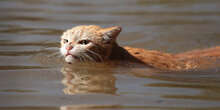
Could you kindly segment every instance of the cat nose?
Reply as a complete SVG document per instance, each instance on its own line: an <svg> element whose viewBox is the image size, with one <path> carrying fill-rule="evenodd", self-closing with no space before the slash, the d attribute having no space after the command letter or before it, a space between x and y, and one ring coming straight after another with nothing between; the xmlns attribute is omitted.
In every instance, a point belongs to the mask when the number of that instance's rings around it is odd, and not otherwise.
<svg viewBox="0 0 220 110"><path fill-rule="evenodd" d="M70 50L74 47L71 45L67 45L66 48L66 50Z"/></svg>

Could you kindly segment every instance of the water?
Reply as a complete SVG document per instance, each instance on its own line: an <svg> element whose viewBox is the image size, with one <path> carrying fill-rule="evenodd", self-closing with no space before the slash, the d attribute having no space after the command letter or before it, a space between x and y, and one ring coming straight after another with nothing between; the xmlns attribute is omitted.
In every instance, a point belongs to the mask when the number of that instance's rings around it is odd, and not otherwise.
<svg viewBox="0 0 220 110"><path fill-rule="evenodd" d="M199 71L164 73L156 73L146 68L131 68L117 67L106 64L80 64L71 66L64 63L58 52L60 36L64 30L80 24L93 24L100 25L104 27L118 25L122 26L123 30L118 39L119 44L148 49L154 49L166 52L176 53L198 48L206 48L218 45L220 44L220 8L220 0L119 0L73 0L55 0L51 1L47 0L1 0L0 3L0 100L0 109L5 110L7 109L12 110L22 109L27 110L34 110L38 109L45 110L72 110L83 109L87 110L91 109L120 110L140 110L144 109L155 110L220 110L220 76L218 68L203 71Z"/></svg>

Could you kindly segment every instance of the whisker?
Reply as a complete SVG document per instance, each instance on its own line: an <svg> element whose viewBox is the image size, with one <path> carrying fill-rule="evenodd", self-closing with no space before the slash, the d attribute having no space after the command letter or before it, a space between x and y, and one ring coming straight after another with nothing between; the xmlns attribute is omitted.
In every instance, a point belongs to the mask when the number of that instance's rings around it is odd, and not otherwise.
<svg viewBox="0 0 220 110"><path fill-rule="evenodd" d="M85 53L81 53L80 57L81 56L83 60L83 62L89 61L87 60L91 60L89 56Z"/></svg>
<svg viewBox="0 0 220 110"><path fill-rule="evenodd" d="M89 60L93 61L93 59L90 59L92 58L85 53L81 53L81 55L80 55L83 59L84 61L88 61Z"/></svg>
<svg viewBox="0 0 220 110"><path fill-rule="evenodd" d="M90 60L93 61L97 62L92 58L92 57L85 53L84 52L84 56Z"/></svg>
<svg viewBox="0 0 220 110"><path fill-rule="evenodd" d="M104 61L102 57L100 57L102 56L97 53L87 49L87 51L96 56L100 59L98 60Z"/></svg>
<svg viewBox="0 0 220 110"><path fill-rule="evenodd" d="M80 61L85 62L86 61L85 57L82 53L80 56L82 60Z"/></svg>
<svg viewBox="0 0 220 110"><path fill-rule="evenodd" d="M85 62L81 54L79 57L79 59L81 62Z"/></svg>

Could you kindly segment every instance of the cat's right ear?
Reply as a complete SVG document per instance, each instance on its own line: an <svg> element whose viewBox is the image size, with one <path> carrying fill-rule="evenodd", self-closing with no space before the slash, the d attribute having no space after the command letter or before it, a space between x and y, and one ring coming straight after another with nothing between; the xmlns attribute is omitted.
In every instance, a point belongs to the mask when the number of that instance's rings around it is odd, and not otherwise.
<svg viewBox="0 0 220 110"><path fill-rule="evenodd" d="M100 31L103 35L103 40L105 43L109 43L116 40L117 37L121 31L122 30L121 27L117 26L113 26L115 27L111 27L100 30Z"/></svg>

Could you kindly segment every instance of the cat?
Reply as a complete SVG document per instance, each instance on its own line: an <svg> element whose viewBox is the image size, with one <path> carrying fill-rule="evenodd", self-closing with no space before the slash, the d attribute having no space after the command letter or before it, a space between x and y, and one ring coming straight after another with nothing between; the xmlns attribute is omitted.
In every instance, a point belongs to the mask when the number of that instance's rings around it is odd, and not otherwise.
<svg viewBox="0 0 220 110"><path fill-rule="evenodd" d="M195 50L187 52L177 54L165 53L159 51L153 50L147 50L139 48L126 47L122 47L117 44L116 39L122 29L121 27L117 26L110 27L106 28L102 28L96 25L82 25L71 28L62 34L61 38L61 46L60 50L61 54L65 57L65 61L69 63L79 62L95 62L116 61L131 62L145 65L145 66L161 70L176 71L189 70L194 69L198 69L203 67L207 67L211 65L215 65L215 63L220 57L220 46L215 47L202 50Z"/></svg>

